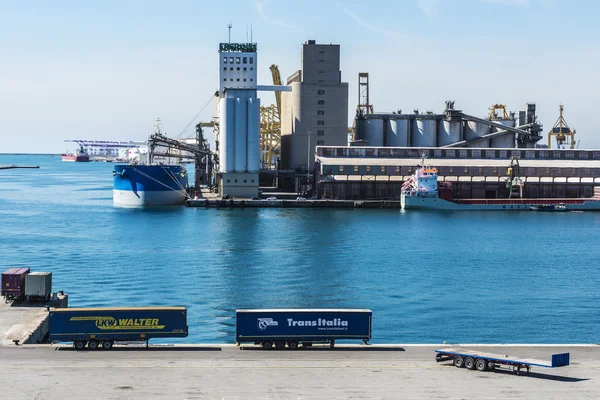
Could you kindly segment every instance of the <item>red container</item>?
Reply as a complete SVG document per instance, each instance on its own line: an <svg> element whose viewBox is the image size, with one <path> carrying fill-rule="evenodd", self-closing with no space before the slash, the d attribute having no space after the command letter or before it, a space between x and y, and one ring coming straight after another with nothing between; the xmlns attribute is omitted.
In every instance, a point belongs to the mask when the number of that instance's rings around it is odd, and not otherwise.
<svg viewBox="0 0 600 400"><path fill-rule="evenodd" d="M30 273L30 268L11 268L6 271L2 273L1 282L1 288L0 295L4 296L8 299L13 299L22 297L24 295L25 287L25 276Z"/></svg>

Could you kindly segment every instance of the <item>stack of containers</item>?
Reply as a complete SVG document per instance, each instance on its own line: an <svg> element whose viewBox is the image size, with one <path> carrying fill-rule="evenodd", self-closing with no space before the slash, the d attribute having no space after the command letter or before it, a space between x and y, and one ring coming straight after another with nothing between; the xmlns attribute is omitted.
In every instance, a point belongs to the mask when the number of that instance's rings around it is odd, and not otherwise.
<svg viewBox="0 0 600 400"><path fill-rule="evenodd" d="M30 299L34 298L39 299L46 299L50 298L51 293L52 289L52 272L32 272L27 275L25 279L25 295Z"/></svg>
<svg viewBox="0 0 600 400"><path fill-rule="evenodd" d="M24 294L25 290L25 280L30 271L30 268L11 268L6 271L2 273L1 280L1 288L0 295L5 296L6 300L13 299L17 299L21 298Z"/></svg>

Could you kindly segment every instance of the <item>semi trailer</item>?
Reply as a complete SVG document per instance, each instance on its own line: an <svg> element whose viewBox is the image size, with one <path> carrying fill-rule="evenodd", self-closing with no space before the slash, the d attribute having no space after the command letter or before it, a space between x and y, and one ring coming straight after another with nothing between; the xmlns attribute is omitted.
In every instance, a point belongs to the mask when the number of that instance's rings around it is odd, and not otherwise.
<svg viewBox="0 0 600 400"><path fill-rule="evenodd" d="M533 366L538 366L548 368L552 368L568 366L570 362L570 353L553 354L549 361L493 353L462 348L435 349L436 355L436 362L448 361L452 361L454 366L471 370L485 371L492 370L501 366L506 366L513 369L519 376L522 369L526 369L528 375Z"/></svg>
<svg viewBox="0 0 600 400"><path fill-rule="evenodd" d="M315 343L328 343L333 349L336 340L347 339L362 340L366 345L371 338L372 322L372 311L368 309L249 309L247 310L236 310L236 341L238 345L242 343L253 343L261 346L265 349L284 349L286 346L291 349L297 349L300 345L309 346Z"/></svg>
<svg viewBox="0 0 600 400"><path fill-rule="evenodd" d="M148 343L149 339L158 338L187 337L188 333L187 318L187 309L183 307L132 307L128 308L72 308L54 309L50 311L49 319L50 323L49 337L52 342L73 342L75 348L79 350L87 349L94 350L100 347L107 349L112 348L115 342L126 341L136 341Z"/></svg>

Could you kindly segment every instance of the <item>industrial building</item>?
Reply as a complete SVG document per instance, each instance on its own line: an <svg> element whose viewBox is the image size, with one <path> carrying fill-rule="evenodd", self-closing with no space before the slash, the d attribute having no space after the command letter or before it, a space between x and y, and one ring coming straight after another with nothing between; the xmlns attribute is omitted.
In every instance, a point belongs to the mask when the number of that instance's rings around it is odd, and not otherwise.
<svg viewBox="0 0 600 400"><path fill-rule="evenodd" d="M392 113L372 113L372 106L359 106L354 125L353 145L380 147L463 147L486 148L533 148L541 138L541 125L537 120L535 103L528 103L526 111L508 113L504 104L491 105L489 115L485 118L479 118L455 109L453 101L447 101L444 113L436 115L432 112L420 113L417 109L412 113L404 113L400 110Z"/></svg>
<svg viewBox="0 0 600 400"><path fill-rule="evenodd" d="M219 127L218 131L219 165L219 172L217 176L217 182L221 196L227 195L235 197L254 197L258 195L258 188L260 164L260 101L257 97L257 72L255 67L257 63L257 47L255 43L221 43L219 50Z"/></svg>
<svg viewBox="0 0 600 400"><path fill-rule="evenodd" d="M319 198L338 199L396 199L400 198L401 184L413 174L424 156L429 164L437 169L439 181L452 182L453 197L457 199L468 198L495 199L508 197L506 182L511 159L519 160L521 177L524 183L523 197L530 198L590 198L596 195L600 186L600 150L544 149L444 148L372 147L348 147L318 146L316 158L319 172L317 188Z"/></svg>
<svg viewBox="0 0 600 400"><path fill-rule="evenodd" d="M342 82L340 66L340 45L334 44L318 44L312 39L302 45L302 67L288 78L287 85L291 87L291 92L282 92L281 121L281 167L288 170L292 169L313 170L314 164L314 152L316 146L345 146L348 142L348 82Z"/></svg>

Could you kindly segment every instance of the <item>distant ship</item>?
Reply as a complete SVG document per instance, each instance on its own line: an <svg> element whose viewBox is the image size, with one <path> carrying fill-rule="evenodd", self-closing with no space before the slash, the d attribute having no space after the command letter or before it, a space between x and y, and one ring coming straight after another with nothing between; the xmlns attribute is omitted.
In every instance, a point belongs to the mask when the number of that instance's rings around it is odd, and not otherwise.
<svg viewBox="0 0 600 400"><path fill-rule="evenodd" d="M531 210L538 211L567 211L600 210L600 187L595 188L594 196L590 198L522 198L522 192L523 183L518 174L518 162L508 169L511 176L507 177L506 182L511 198L479 199L453 199L452 182L438 182L438 176L437 169L428 166L423 158L421 164L410 178L402 185L401 194L401 210L412 210L486 210L527 211Z"/></svg>
<svg viewBox="0 0 600 400"><path fill-rule="evenodd" d="M84 146L79 146L81 147L75 151L77 152L73 153L62 154L62 161L65 162L89 162L90 158L88 154L83 147Z"/></svg>
<svg viewBox="0 0 600 400"><path fill-rule="evenodd" d="M171 157L164 158L163 162L154 162L152 151L148 155L148 163L136 162L125 165L115 165L113 173L113 205L123 207L165 206L174 205L183 205L187 199L188 180L186 168L181 164L170 165ZM161 135L160 126L160 120L157 121L155 134Z"/></svg>

